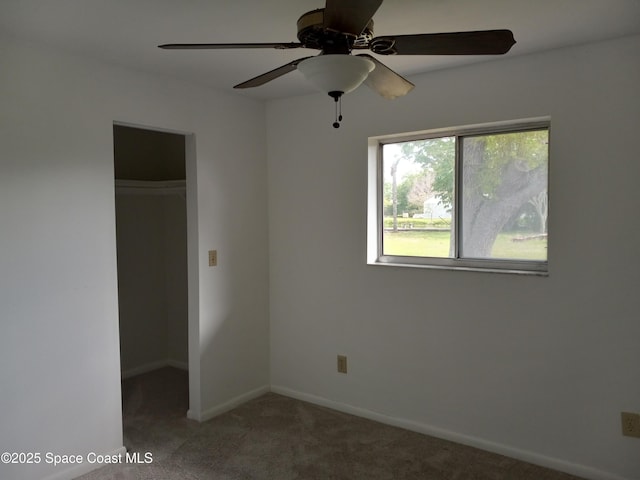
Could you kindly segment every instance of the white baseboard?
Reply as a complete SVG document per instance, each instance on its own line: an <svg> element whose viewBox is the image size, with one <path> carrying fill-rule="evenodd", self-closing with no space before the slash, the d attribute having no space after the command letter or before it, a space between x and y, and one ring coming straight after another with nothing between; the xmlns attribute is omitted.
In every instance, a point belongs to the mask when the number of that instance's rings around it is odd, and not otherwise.
<svg viewBox="0 0 640 480"><path fill-rule="evenodd" d="M279 386L271 385L272 392L325 407L385 424L462 444L555 470L567 473L590 480L634 480L582 465L493 442L480 438L469 436L444 429L396 417L389 416L343 403Z"/></svg>
<svg viewBox="0 0 640 480"><path fill-rule="evenodd" d="M85 461L82 463L50 475L43 478L42 480L71 480L102 467L107 464L95 463L90 463L86 461L86 455L84 455ZM126 448L123 446L113 451L101 453L101 455L112 457L117 456L122 456L126 455Z"/></svg>
<svg viewBox="0 0 640 480"><path fill-rule="evenodd" d="M122 371L121 376L122 379L126 379L132 377L168 366L188 371L188 363L170 359L161 360L152 362Z"/></svg>
<svg viewBox="0 0 640 480"><path fill-rule="evenodd" d="M253 390L233 398L221 404L209 408L199 413L191 410L187 411L187 418L201 422L206 421L230 410L242 404L259 397L270 391L270 387L266 385Z"/></svg>

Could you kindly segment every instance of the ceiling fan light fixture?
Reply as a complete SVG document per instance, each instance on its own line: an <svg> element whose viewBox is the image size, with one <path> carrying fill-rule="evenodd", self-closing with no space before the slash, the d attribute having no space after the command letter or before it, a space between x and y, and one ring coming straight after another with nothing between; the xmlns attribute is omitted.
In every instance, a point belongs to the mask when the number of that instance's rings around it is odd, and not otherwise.
<svg viewBox="0 0 640 480"><path fill-rule="evenodd" d="M338 128L342 120L341 107L343 95L356 89L363 83L387 100L407 95L414 85L373 56L366 54L352 55L352 51L366 49L381 55L495 55L507 53L515 43L513 32L506 29L400 35L373 36L373 17L384 0L325 0L325 6L303 14L297 23L299 42L277 43L231 43L163 44L158 47L165 49L240 49L248 48L285 49L303 48L321 50L318 56L300 58L234 86L238 89L258 87L296 70L300 70L305 78L321 91L325 92L335 101L336 119L332 126Z"/></svg>
<svg viewBox="0 0 640 480"><path fill-rule="evenodd" d="M371 71L375 68L375 63L368 59L358 56L339 54L325 54L305 59L297 65L297 69L317 88L326 93L335 92L348 93L354 90L364 82Z"/></svg>

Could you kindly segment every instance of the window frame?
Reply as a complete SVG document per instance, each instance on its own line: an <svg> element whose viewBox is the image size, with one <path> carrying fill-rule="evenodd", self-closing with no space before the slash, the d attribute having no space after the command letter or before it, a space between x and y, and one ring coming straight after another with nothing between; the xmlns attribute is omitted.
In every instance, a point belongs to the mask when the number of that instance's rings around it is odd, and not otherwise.
<svg viewBox="0 0 640 480"><path fill-rule="evenodd" d="M538 117L536 118L438 129L402 134L369 137L369 170L368 261L370 265L396 266L440 269L540 275L544 276L548 275L549 252L549 237L547 237L547 260L530 260L465 258L460 256L462 225L462 203L459 199L462 191L462 166L461 138L483 135L514 133L532 131L547 130L550 139L551 135L550 117ZM452 233L455 237L455 248L454 257L427 257L392 255L383 255L384 214L383 203L384 196L383 145L445 137L455 137L454 209L453 214ZM550 187L549 183L550 157L549 153L547 171L547 187L548 205L550 205ZM550 140L548 146L550 154Z"/></svg>

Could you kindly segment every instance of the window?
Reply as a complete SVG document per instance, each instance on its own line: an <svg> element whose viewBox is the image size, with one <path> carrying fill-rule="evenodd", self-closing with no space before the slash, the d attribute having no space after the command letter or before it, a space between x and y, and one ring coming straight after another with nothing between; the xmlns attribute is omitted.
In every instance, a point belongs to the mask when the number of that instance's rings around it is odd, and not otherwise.
<svg viewBox="0 0 640 480"><path fill-rule="evenodd" d="M538 119L533 121L497 124L433 131L411 136L378 137L370 140L370 146L375 158L371 163L370 184L375 177L375 185L370 185L370 226L369 263L538 273L543 274L547 271L547 246L549 122Z"/></svg>

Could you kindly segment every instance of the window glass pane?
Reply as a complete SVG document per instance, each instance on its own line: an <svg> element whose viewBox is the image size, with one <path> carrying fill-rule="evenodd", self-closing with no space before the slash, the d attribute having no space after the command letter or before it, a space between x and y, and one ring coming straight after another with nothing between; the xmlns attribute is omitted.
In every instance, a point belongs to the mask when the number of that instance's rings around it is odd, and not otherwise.
<svg viewBox="0 0 640 480"><path fill-rule="evenodd" d="M455 252L454 240L452 236L454 187L455 181L455 136L383 145L383 246L382 251L383 255L434 257L453 257Z"/></svg>
<svg viewBox="0 0 640 480"><path fill-rule="evenodd" d="M540 130L488 135L468 136L461 138L462 166L461 191L462 198L461 227L461 257L547 261L547 188L548 166L548 129Z"/></svg>

